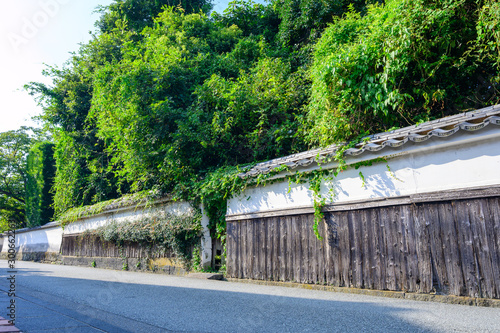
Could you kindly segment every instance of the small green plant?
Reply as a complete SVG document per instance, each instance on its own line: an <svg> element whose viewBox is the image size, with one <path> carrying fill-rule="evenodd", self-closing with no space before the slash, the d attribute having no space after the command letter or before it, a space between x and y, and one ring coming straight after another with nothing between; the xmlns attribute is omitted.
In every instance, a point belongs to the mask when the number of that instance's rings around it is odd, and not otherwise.
<svg viewBox="0 0 500 333"><path fill-rule="evenodd" d="M362 172L360 170L359 175L362 181L362 186L360 187L365 188L366 188L366 181L364 176Z"/></svg>
<svg viewBox="0 0 500 333"><path fill-rule="evenodd" d="M128 263L126 262L124 262L122 266L122 270L127 271L128 269Z"/></svg>
<svg viewBox="0 0 500 333"><path fill-rule="evenodd" d="M396 180L401 181L399 182L404 182L404 181L398 178L397 177L393 172L390 167L388 163L386 166L386 167L391 177L395 179Z"/></svg>
<svg viewBox="0 0 500 333"><path fill-rule="evenodd" d="M142 265L140 260L138 260L135 266L136 266L137 269L141 269L141 265Z"/></svg>
<svg viewBox="0 0 500 333"><path fill-rule="evenodd" d="M199 271L202 269L201 264L201 255L199 246L195 246L194 250L193 248L192 261L192 266L194 270Z"/></svg>
<svg viewBox="0 0 500 333"><path fill-rule="evenodd" d="M94 268L96 267L96 263L95 260L91 262L91 267L95 267Z"/></svg>

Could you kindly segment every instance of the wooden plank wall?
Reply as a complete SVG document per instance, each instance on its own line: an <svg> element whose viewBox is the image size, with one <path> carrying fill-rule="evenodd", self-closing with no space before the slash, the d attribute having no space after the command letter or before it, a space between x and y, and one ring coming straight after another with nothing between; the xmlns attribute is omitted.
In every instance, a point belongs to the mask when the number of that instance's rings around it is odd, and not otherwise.
<svg viewBox="0 0 500 333"><path fill-rule="evenodd" d="M125 242L121 249L113 243L101 240L99 236L95 235L88 235L84 237L79 237L79 235L63 235L61 247L61 254L64 256L99 257L116 257L139 258L159 258L157 257L171 258L175 257L174 253L171 251L164 253L160 253L154 245L152 245L152 250L142 246L137 243Z"/></svg>
<svg viewBox="0 0 500 333"><path fill-rule="evenodd" d="M227 275L234 278L298 282L350 287L423 293L439 292L452 295L489 298L500 298L500 197L412 204L325 213L325 222L319 226L323 240L318 240L313 231L313 215L309 214L231 221L227 222Z"/></svg>

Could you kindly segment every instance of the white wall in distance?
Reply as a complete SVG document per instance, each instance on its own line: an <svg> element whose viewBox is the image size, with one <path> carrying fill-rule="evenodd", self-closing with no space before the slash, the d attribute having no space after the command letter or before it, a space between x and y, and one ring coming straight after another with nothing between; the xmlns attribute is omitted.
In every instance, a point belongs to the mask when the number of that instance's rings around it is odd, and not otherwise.
<svg viewBox="0 0 500 333"><path fill-rule="evenodd" d="M55 223L52 223L50 227L45 227L19 232L16 233L16 251L21 252L50 252L59 253L61 245L63 229ZM4 245L2 248L2 253L8 253L8 238L4 234Z"/></svg>

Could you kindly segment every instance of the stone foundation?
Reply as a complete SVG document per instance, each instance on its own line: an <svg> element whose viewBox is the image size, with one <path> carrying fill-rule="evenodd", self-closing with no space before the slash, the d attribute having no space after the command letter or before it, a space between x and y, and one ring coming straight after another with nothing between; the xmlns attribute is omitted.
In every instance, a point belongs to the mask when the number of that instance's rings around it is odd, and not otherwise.
<svg viewBox="0 0 500 333"><path fill-rule="evenodd" d="M54 252L16 252L15 260L20 261L30 261L46 263L60 263L62 258L61 254ZM0 255L0 259L9 260L8 253L2 252Z"/></svg>
<svg viewBox="0 0 500 333"><path fill-rule="evenodd" d="M107 269L122 270L159 273L182 276L188 273L186 270L173 260L168 258L147 259L145 258L128 258L106 257L84 257L62 256L62 264L65 265L79 266L100 268Z"/></svg>

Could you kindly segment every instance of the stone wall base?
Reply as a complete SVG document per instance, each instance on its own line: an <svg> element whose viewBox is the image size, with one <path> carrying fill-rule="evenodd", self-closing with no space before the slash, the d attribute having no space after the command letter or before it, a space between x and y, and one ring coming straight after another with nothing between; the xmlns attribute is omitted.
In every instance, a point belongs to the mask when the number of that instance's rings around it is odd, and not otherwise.
<svg viewBox="0 0 500 333"><path fill-rule="evenodd" d="M60 263L62 258L61 254L54 252L16 252L15 260L22 261L30 261L46 263ZM0 252L0 259L6 260L10 259L7 252Z"/></svg>
<svg viewBox="0 0 500 333"><path fill-rule="evenodd" d="M377 290L342 287L314 284L306 284L291 282L268 281L248 279L227 278L227 281L231 282L248 283L261 285L276 286L317 290L337 292L383 297L413 300L418 301L427 301L452 304L500 308L500 299L479 298L475 298L463 296L413 293L398 291Z"/></svg>
<svg viewBox="0 0 500 333"><path fill-rule="evenodd" d="M87 257L63 256L59 253L53 252L17 252L15 256L15 261L31 261L45 263L50 263L77 266L92 267L119 270L159 273L182 276L189 274L174 258L157 258L153 259L139 258L96 257ZM0 259L9 260L8 253L0 252Z"/></svg>
<svg viewBox="0 0 500 333"><path fill-rule="evenodd" d="M79 266L100 268L107 269L122 270L144 272L162 273L165 274L182 276L188 274L188 272L172 259L166 258L147 259L145 258L128 258L106 257L86 257L66 256L62 256L62 264L65 265Z"/></svg>

